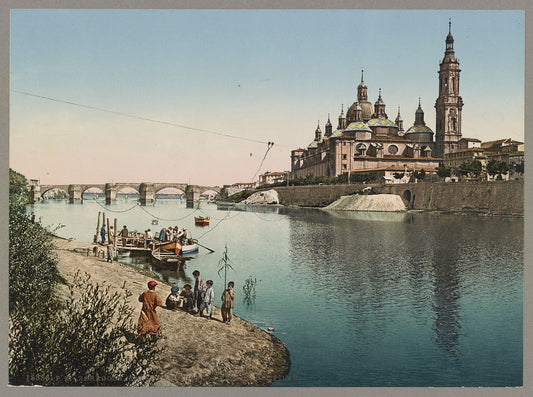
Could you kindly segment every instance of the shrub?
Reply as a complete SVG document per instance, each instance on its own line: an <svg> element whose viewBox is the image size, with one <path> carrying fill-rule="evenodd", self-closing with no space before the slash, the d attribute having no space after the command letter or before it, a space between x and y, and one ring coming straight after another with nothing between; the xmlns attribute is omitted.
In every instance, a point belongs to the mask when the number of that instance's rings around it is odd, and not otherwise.
<svg viewBox="0 0 533 397"><path fill-rule="evenodd" d="M56 305L45 306L30 313L13 315L10 320L9 335L9 379L11 384L22 385L37 384L47 386L134 386L152 383L158 379L159 372L151 366L154 355L160 351L156 339L147 339L136 335L132 317L134 309L127 304L127 297L132 294L125 291L111 293L110 288L91 281L89 275L76 274L73 283L68 287L69 299L65 302L57 301Z"/></svg>

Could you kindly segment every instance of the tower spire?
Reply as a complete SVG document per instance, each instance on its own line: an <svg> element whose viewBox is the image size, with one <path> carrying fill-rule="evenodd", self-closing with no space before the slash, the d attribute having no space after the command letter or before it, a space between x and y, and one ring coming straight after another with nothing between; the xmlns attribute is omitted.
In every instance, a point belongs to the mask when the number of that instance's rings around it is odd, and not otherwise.
<svg viewBox="0 0 533 397"><path fill-rule="evenodd" d="M451 34L451 18L449 18L449 34Z"/></svg>
<svg viewBox="0 0 533 397"><path fill-rule="evenodd" d="M361 73L361 84L363 81L363 75L364 71L362 68Z"/></svg>

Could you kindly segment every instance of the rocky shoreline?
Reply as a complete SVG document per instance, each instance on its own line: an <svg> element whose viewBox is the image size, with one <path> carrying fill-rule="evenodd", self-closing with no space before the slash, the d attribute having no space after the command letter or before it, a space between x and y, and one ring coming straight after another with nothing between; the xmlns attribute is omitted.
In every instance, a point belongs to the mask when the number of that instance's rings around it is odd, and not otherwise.
<svg viewBox="0 0 533 397"><path fill-rule="evenodd" d="M163 336L158 342L166 349L156 358L156 364L162 371L161 379L154 386L267 386L286 375L290 368L290 355L284 344L276 337L246 321L234 316L231 325L222 323L220 310L215 307L212 320L193 316L180 310L170 311L163 307L157 309ZM93 281L107 285L114 289L124 288L133 294L128 298L131 306L136 308L134 321L135 325L142 305L138 302L138 296L147 289L147 282L156 277L149 273L118 262L108 263L104 259L95 257L92 253L92 244L56 238L55 242L57 255L59 259L58 268L62 276L69 282L77 271L89 273ZM164 302L172 286L160 280L155 290ZM87 256L87 247L91 250Z"/></svg>

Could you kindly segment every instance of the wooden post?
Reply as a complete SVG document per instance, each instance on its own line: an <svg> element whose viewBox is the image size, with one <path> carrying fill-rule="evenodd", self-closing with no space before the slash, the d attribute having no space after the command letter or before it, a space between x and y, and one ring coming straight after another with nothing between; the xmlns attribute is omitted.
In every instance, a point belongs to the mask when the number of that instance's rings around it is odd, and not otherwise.
<svg viewBox="0 0 533 397"><path fill-rule="evenodd" d="M118 237L117 228L117 218L114 218L114 228L115 232L114 241L114 249L115 255L114 260L117 261L118 261L117 248L117 241Z"/></svg>
<svg viewBox="0 0 533 397"><path fill-rule="evenodd" d="M95 243L99 242L98 241L99 232L100 226L100 218L101 212L98 212L98 219L95 238Z"/></svg>

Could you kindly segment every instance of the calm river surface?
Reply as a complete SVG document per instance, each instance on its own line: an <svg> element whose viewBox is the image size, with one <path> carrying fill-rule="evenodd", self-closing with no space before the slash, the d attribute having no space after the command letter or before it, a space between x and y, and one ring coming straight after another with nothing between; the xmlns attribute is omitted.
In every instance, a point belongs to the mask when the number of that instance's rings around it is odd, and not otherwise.
<svg viewBox="0 0 533 397"><path fill-rule="evenodd" d="M236 295L235 314L263 328L274 327L274 334L284 342L291 354L292 366L287 379L275 382L276 386L522 386L523 258L523 219L422 213L336 213L315 209L278 208L259 211L222 211L212 204L202 203L199 210L185 209L185 203L178 200L158 200L154 206L140 207L134 201L125 199L105 208L106 217L118 219L119 230L126 224L129 230L143 231L149 227L154 231L170 226L186 227L200 243L217 251L211 254L203 248L186 266L184 272L157 272L163 280L181 285L193 282L192 271L198 268L205 279L213 279L218 307L224 281L218 275L218 263L226 244L235 271L229 271L228 280L235 280ZM56 234L81 241L91 241L96 231L97 213L104 210L101 203L91 199L78 204L49 200L30 207L42 224L51 226L64 225ZM248 306L243 302L242 283L251 275L257 278L255 304ZM194 215L211 215L211 226L202 228L194 226ZM136 257L120 257L121 261L140 267L149 267L148 260ZM167 219L154 226L152 219ZM159 290L163 300L168 292Z"/></svg>

